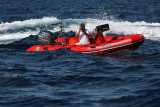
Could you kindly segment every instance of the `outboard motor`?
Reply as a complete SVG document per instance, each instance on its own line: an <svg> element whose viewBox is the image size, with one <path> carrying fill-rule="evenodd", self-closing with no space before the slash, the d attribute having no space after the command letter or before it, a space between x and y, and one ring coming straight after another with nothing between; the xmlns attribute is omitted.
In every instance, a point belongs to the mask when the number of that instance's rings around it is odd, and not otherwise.
<svg viewBox="0 0 160 107"><path fill-rule="evenodd" d="M39 32L38 35L38 43L42 45L53 45L54 43L54 37L52 32L44 30L43 30Z"/></svg>

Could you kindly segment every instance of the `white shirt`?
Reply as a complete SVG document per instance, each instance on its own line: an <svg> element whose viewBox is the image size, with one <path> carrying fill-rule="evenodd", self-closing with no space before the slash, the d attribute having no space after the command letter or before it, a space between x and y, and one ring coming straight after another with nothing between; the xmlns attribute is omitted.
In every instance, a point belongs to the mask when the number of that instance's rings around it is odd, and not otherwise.
<svg viewBox="0 0 160 107"><path fill-rule="evenodd" d="M78 38L79 38L79 43L77 44L90 44L89 38L83 33L85 32L80 31ZM89 33L87 29L86 28L85 31L88 35ZM79 31L78 29L77 34Z"/></svg>

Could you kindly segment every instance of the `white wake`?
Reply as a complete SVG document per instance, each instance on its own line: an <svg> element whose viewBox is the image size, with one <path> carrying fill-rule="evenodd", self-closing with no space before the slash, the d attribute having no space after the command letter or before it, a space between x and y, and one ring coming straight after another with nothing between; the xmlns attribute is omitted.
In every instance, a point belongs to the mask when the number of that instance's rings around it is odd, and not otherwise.
<svg viewBox="0 0 160 107"><path fill-rule="evenodd" d="M156 40L160 41L160 23L148 23L143 21L141 22L134 22L110 20L104 20L88 18L86 19L73 19L69 18L71 19L63 19L62 22L64 22L65 26L65 32L72 31L76 32L78 29L80 23L84 23L86 24L86 28L91 32L93 31L96 26L108 23L110 26L110 31L104 32L107 33L111 33L123 35L138 34L142 34L144 35L146 39ZM0 44L5 44L19 40L23 38L25 38L31 35L36 35L41 29L47 25L61 21L62 20L55 18L57 17L45 17L41 19L32 19L21 21L16 21L9 23L8 22L0 24ZM54 27L53 29L49 29L53 32L59 31L61 29L58 27ZM21 29L25 29L25 31L23 30ZM11 32L14 31L13 33Z"/></svg>

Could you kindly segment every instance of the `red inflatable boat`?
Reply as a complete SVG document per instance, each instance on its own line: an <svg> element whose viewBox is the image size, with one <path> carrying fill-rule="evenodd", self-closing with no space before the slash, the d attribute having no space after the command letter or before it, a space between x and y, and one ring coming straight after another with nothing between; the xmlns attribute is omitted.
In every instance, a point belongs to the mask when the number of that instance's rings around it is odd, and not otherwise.
<svg viewBox="0 0 160 107"><path fill-rule="evenodd" d="M137 49L144 41L144 36L140 34L129 35L123 36L103 36L102 32L105 29L101 28L101 32L99 32L97 33L95 38L91 37L90 38L91 43L87 45L77 45L75 44L79 42L79 39L75 37L65 37L64 35L59 37L59 38L53 41L52 39L48 39L47 38L47 43L45 38L45 45L43 41L43 45L35 45L26 50L28 52L37 51L35 52L42 51L50 51L60 49L68 49L72 51L84 53L89 54L102 55L117 52L125 50L131 51ZM45 31L45 33L41 31L39 35L42 35L47 33ZM51 32L47 32L51 38ZM109 24L107 27L107 31L109 28ZM46 35L45 36L46 39ZM98 39L99 37L99 41Z"/></svg>

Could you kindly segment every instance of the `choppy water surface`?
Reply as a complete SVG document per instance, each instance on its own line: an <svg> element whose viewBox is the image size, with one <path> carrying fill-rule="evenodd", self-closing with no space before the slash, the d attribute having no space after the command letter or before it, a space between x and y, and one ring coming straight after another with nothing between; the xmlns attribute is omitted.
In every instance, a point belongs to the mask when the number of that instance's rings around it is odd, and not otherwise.
<svg viewBox="0 0 160 107"><path fill-rule="evenodd" d="M0 69L0 106L5 107L31 106L56 107L88 107L92 106L97 107L156 107L160 106L160 69L160 10L159 6L160 4L159 0L146 1L144 0L139 1L135 0L116 0L112 1L94 0L84 0L86 1L78 0L77 1L71 0L65 0L67 1L59 0L58 1L52 0L41 1L39 0L30 1L32 0L10 1L6 0L4 1L0 1L0 9L1 13L0 18ZM77 30L80 23L85 23L90 32L98 25L108 23L110 26L110 31L105 32L106 35L114 34L119 35L126 35L139 33L144 35L146 39L143 45L141 46L129 56L128 55L114 56L111 55L107 56L96 56L83 54L69 51L70 50L58 50L47 52L33 52L29 53L24 50L37 43L37 33L46 25L62 21L65 23L65 30L68 36L74 36L76 30ZM56 32L60 30L58 27L54 27L51 31Z"/></svg>

